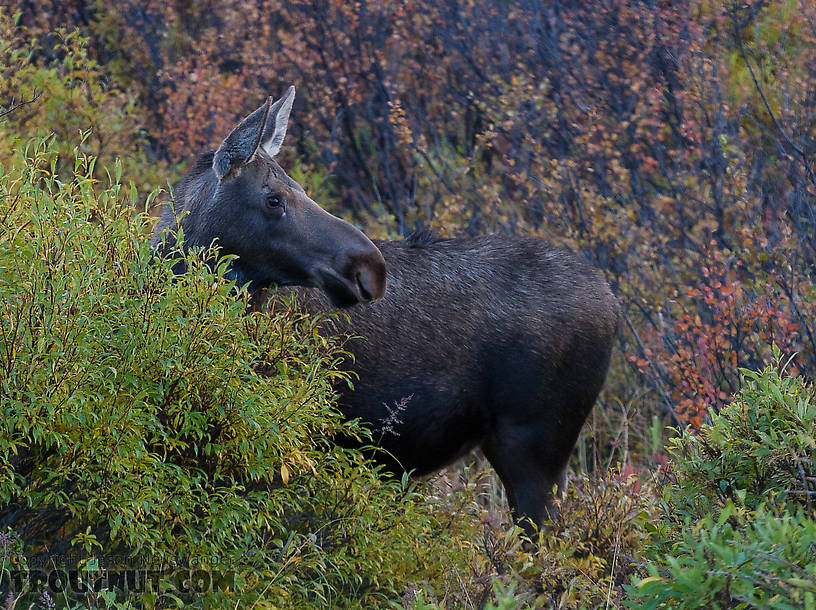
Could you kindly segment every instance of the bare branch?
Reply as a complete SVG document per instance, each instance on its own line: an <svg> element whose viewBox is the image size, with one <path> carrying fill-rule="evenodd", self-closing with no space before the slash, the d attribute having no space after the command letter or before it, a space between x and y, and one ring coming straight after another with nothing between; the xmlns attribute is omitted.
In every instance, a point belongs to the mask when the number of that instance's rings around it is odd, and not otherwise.
<svg viewBox="0 0 816 610"><path fill-rule="evenodd" d="M11 105L8 109L0 113L0 119L20 108L24 106L35 102L41 97L43 92L41 90L38 94L35 89L35 95L31 99L27 100L23 100L15 104L14 98L12 98Z"/></svg>

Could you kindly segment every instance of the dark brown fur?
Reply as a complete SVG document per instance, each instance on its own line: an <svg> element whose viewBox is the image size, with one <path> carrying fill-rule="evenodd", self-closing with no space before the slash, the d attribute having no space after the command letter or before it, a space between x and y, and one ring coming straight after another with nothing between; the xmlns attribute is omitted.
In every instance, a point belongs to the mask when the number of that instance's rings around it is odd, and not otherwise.
<svg viewBox="0 0 816 610"><path fill-rule="evenodd" d="M599 273L574 255L530 237L486 236L476 238L433 241L426 239L376 243L386 260L388 290L383 300L346 309L350 321L338 329L363 337L347 344L354 357L354 391L344 390L340 403L345 415L372 423L380 443L395 459L386 459L393 471L412 470L418 474L433 472L478 445L502 478L514 514L540 524L552 509L552 487L562 485L566 465L581 428L604 382L618 322L618 303ZM303 302L314 312L332 308L320 291L298 289ZM405 410L395 412L402 401Z"/></svg>

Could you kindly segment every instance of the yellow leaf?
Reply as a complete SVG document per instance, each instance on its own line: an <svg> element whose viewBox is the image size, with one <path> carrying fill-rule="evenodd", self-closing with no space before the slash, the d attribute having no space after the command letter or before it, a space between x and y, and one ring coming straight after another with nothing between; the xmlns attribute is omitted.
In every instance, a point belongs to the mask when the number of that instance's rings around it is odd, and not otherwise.
<svg viewBox="0 0 816 610"><path fill-rule="evenodd" d="M288 469L286 465L282 465L281 468L281 478L284 484L284 485L288 485L289 477L289 473Z"/></svg>
<svg viewBox="0 0 816 610"><path fill-rule="evenodd" d="M658 576L649 576L649 577L642 579L638 582L638 587L643 587L643 586L652 582L658 582L662 581L662 578Z"/></svg>

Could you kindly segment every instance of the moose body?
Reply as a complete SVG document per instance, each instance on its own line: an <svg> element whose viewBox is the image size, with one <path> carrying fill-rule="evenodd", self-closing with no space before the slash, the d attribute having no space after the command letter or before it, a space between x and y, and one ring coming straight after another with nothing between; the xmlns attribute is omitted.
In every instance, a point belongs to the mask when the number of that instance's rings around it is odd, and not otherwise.
<svg viewBox="0 0 816 610"><path fill-rule="evenodd" d="M618 302L596 270L573 255L535 238L497 235L464 239L375 241L386 261L387 291L382 300L345 309L349 322L339 322L340 330L360 337L345 344L354 357L350 365L357 377L353 389L341 389L340 406L346 416L369 422L385 452L381 457L395 473L406 469L422 475L439 469L478 445L502 479L513 513L540 524L552 510L552 486L562 487L567 463L578 436L604 382L618 322ZM306 307L314 312L332 309L325 294L315 290L296 289Z"/></svg>
<svg viewBox="0 0 816 610"><path fill-rule="evenodd" d="M237 280L262 288L269 284L295 286L304 306L317 313L343 307L349 318L336 329L357 336L345 345L354 357L348 363L357 377L353 389L341 388L340 406L346 416L370 423L385 451L379 455L395 473L406 470L421 474L437 470L478 445L501 477L514 515L540 525L553 510L552 487L562 486L566 465L581 428L598 395L606 375L618 320L618 304L603 277L593 268L574 255L534 238L505 236L437 240L424 236L398 241L371 242L351 226L319 209L271 158L278 149L262 145L270 136L269 120L284 132L288 108L282 121L269 100L264 123L250 115L227 138L217 152L203 155L176 190L173 212L165 211L155 231L154 246L165 247L173 241L161 231L183 226L186 247L218 241L225 253L238 255L231 272ZM277 207L263 206L272 197L290 208L288 232ZM225 155L242 165L232 168L222 161ZM299 197L305 198L305 215L297 206ZM246 150L233 154L237 140Z"/></svg>

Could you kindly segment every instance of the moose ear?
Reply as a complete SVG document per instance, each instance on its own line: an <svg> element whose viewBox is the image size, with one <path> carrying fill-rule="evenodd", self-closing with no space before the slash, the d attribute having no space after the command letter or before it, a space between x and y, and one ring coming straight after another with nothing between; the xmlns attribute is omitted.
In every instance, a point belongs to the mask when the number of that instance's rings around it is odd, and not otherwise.
<svg viewBox="0 0 816 610"><path fill-rule="evenodd" d="M273 104L269 110L269 114L261 141L261 145L266 153L272 157L276 156L279 151L285 136L289 117L295 95L295 90L294 86L290 86L284 96Z"/></svg>
<svg viewBox="0 0 816 610"><path fill-rule="evenodd" d="M272 97L266 99L264 104L241 121L222 142L215 154L213 160L213 169L219 182L227 176L247 163L255 153L259 145L267 123L270 112Z"/></svg>

